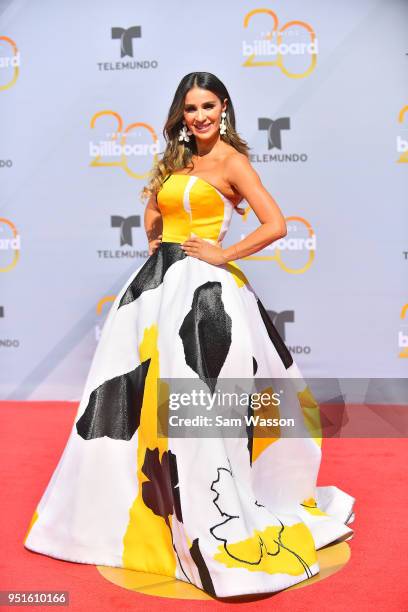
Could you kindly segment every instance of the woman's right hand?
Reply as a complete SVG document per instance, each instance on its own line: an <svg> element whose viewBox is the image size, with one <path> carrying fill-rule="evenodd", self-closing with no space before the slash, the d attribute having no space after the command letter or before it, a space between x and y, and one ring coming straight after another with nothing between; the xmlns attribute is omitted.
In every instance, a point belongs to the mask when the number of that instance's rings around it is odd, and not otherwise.
<svg viewBox="0 0 408 612"><path fill-rule="evenodd" d="M153 255L160 245L161 244L162 234L160 234L157 238L148 242L148 252L149 256Z"/></svg>

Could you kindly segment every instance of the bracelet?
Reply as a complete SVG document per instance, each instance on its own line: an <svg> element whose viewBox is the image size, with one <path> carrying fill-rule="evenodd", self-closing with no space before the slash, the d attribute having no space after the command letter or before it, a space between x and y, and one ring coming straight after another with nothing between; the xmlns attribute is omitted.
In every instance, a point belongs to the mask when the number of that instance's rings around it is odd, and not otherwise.
<svg viewBox="0 0 408 612"><path fill-rule="evenodd" d="M235 252L236 256L236 259L239 259L239 255L238 254L236 245L234 245Z"/></svg>

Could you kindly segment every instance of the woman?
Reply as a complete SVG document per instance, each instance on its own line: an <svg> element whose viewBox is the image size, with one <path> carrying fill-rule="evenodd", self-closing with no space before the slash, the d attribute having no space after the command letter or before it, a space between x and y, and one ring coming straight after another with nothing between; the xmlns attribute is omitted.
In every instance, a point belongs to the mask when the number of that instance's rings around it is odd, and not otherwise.
<svg viewBox="0 0 408 612"><path fill-rule="evenodd" d="M132 274L115 299L104 326L66 448L31 521L24 544L28 549L69 561L114 566L176 577L219 597L282 590L319 572L316 550L331 542L351 538L354 498L335 487L315 487L321 456L318 407L291 355L242 271L233 261L254 253L287 234L284 217L248 160L248 148L235 131L234 109L225 86L211 73L199 72L186 75L177 88L164 130L167 146L141 196L149 197L144 216L150 258ZM234 426L209 427L209 404L196 404L191 393L183 414L208 419L197 430L184 418L184 428L178 429L182 405L173 404L179 380L214 398L229 381L242 390L249 387L280 399L265 414L298 418L297 437L287 438L275 423L264 430L254 419L256 404L245 406ZM234 212L243 213L237 206L245 198L261 225L244 239L228 247L221 246ZM264 387L263 379L278 379L278 385ZM261 394L246 393L251 400Z"/></svg>

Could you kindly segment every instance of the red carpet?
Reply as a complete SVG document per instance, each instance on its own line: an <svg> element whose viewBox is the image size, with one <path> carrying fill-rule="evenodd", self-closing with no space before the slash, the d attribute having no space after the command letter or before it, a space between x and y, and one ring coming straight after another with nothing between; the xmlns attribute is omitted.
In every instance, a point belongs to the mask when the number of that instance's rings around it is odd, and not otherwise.
<svg viewBox="0 0 408 612"><path fill-rule="evenodd" d="M334 612L375 610L381 612L408 612L408 520L408 489L406 480L407 444L406 439L359 439L325 440L323 444L323 461L319 479L319 485L336 485L356 497L355 537L349 542L352 551L349 563L336 574L318 583L299 589L279 593L261 600L239 603L170 600L143 595L120 588L106 581L93 566L60 561L26 550L22 544L28 524L66 443L76 411L77 404L57 402L1 402L0 407L1 505L2 547L0 590L69 591L70 601L69 610L79 611L91 609L102 611L128 610L137 611L176 609L180 612L196 610L269 610L291 612L319 611ZM18 606L19 610L45 609L41 607Z"/></svg>

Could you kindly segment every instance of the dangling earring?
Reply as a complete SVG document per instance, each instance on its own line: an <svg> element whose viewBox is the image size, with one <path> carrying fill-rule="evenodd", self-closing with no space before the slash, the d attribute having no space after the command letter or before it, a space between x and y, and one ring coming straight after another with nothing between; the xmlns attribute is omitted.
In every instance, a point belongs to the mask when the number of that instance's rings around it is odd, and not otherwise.
<svg viewBox="0 0 408 612"><path fill-rule="evenodd" d="M182 141L189 142L190 138L188 137L193 134L192 133L190 130L187 130L185 121L183 121L183 127L180 129L179 134L179 141Z"/></svg>
<svg viewBox="0 0 408 612"><path fill-rule="evenodd" d="M225 121L226 113L224 110L221 114L222 120L221 118L220 127L220 133L221 135L225 135L227 130L226 122Z"/></svg>

